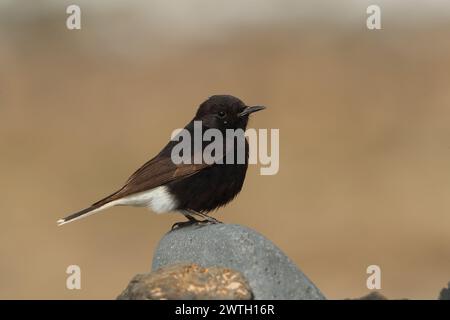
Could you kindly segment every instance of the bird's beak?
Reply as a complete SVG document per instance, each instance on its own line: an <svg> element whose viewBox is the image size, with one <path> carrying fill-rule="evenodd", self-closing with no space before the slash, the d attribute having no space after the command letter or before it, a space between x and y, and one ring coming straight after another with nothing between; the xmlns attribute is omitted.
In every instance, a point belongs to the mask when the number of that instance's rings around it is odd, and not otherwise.
<svg viewBox="0 0 450 320"><path fill-rule="evenodd" d="M261 106L253 106L249 107L247 106L242 112L238 114L238 117L242 117L258 111L263 110L267 107Z"/></svg>

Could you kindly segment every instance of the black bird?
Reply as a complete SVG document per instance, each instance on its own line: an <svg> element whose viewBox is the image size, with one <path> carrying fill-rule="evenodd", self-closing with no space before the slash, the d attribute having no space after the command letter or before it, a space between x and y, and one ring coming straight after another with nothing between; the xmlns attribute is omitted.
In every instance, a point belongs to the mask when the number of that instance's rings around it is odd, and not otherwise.
<svg viewBox="0 0 450 320"><path fill-rule="evenodd" d="M188 218L188 223L200 222L193 216L200 216L208 222L220 222L206 214L207 213L227 204L240 192L244 181L248 165L248 142L242 135L245 147L245 159L239 163L237 159L239 143L237 134L234 138L234 151L230 149L223 138L223 161L210 164L204 162L175 164L171 157L172 150L179 141L170 141L157 156L146 163L134 173L130 177L122 188L105 198L78 212L59 220L57 225L62 225L88 216L113 206L130 206L147 207L158 213L173 211L180 212ZM195 116L185 128L193 137L194 133L194 121L201 121L202 130L217 129L225 136L226 129L246 129L250 113L265 109L261 106L247 106L239 99L230 95L213 95L200 105ZM233 163L229 164L226 160L228 156L233 157ZM193 159L196 149L192 148L190 157ZM207 144L201 143L202 152ZM185 224L179 222L178 226Z"/></svg>

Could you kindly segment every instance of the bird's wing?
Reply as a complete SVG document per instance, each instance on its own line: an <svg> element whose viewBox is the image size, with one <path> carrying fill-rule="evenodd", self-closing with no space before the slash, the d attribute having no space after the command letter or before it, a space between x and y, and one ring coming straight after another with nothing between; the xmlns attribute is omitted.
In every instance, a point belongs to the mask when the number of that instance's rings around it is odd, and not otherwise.
<svg viewBox="0 0 450 320"><path fill-rule="evenodd" d="M158 155L158 156L154 158L146 163L130 177L126 183L121 189L105 198L93 204L89 207L57 221L59 225L65 224L69 222L77 220L107 208L109 203L132 194L152 189L167 183L176 179L183 178L192 175L209 166L206 164L183 164L177 165L173 163L170 157Z"/></svg>
<svg viewBox="0 0 450 320"><path fill-rule="evenodd" d="M211 166L205 163L197 164L174 164L170 157L156 157L145 164L132 175L128 180L123 191L126 195L151 189L162 185L174 180L190 176L205 168Z"/></svg>
<svg viewBox="0 0 450 320"><path fill-rule="evenodd" d="M159 155L146 163L134 173L130 176L125 184L121 189L107 197L93 204L93 206L102 205L114 200L125 197L129 195L149 190L168 183L174 180L190 176L210 166L206 163L196 164L175 164L172 160L170 156L163 156Z"/></svg>
<svg viewBox="0 0 450 320"><path fill-rule="evenodd" d="M125 184L121 189L107 197L93 204L92 206L100 206L117 199L125 197L129 195L149 190L168 183L174 180L183 178L194 175L194 174L211 166L203 161L199 164L191 163L193 164L176 164L172 161L171 154L171 147L177 142L171 141L158 155L146 163L130 176ZM225 143L224 146L225 149L222 155L224 158L233 148L234 144ZM203 149L197 150L193 150L191 156L191 160L196 159L196 153L202 153ZM245 139L246 147L246 155L248 151L247 142Z"/></svg>

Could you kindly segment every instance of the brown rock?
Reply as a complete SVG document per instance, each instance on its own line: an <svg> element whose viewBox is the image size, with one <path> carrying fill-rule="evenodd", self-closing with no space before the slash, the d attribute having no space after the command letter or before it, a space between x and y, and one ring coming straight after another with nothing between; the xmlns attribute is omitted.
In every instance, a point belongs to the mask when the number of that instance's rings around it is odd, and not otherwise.
<svg viewBox="0 0 450 320"><path fill-rule="evenodd" d="M136 275L131 281L127 287L117 299L124 300L159 300L164 299L179 300L183 299L192 300L213 300L217 299L234 300L244 300L253 299L253 295L250 288L242 275L238 272L227 268L217 267L204 268L196 264L177 264L165 267L149 273Z"/></svg>

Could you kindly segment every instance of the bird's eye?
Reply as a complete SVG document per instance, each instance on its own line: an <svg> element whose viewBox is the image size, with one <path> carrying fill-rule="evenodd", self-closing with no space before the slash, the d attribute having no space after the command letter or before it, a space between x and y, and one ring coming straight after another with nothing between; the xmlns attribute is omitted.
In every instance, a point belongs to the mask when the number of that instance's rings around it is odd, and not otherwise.
<svg viewBox="0 0 450 320"><path fill-rule="evenodd" d="M221 118L225 118L226 114L224 111L220 111L218 114L218 117Z"/></svg>

